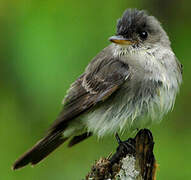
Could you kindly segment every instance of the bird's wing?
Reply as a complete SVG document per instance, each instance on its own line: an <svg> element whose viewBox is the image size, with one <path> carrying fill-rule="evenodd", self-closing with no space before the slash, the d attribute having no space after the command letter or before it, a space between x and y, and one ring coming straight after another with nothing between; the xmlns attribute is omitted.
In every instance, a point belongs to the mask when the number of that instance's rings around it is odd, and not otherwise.
<svg viewBox="0 0 191 180"><path fill-rule="evenodd" d="M65 141L69 138L67 137L63 137L62 134L65 129L70 121L72 119L99 103L105 100L119 88L124 82L129 75L128 65L117 59L113 57L110 51L106 47L106 49L93 59L90 63L86 69L84 74L75 81L71 86L64 100L64 106L58 118L54 123L50 129L48 134L43 138L23 155L13 164L13 169L17 169L25 166L30 163L33 165L37 164L39 162L47 156ZM85 133L78 136L74 136L70 141L69 146L73 146L91 135L90 133Z"/></svg>
<svg viewBox="0 0 191 180"><path fill-rule="evenodd" d="M84 74L81 75L71 86L63 102L64 106L59 116L50 129L50 131L64 130L67 126L68 122L82 113L88 110L92 107L101 102L105 100L119 88L129 76L129 68L127 64L112 56L110 48L106 48L93 59L87 67Z"/></svg>

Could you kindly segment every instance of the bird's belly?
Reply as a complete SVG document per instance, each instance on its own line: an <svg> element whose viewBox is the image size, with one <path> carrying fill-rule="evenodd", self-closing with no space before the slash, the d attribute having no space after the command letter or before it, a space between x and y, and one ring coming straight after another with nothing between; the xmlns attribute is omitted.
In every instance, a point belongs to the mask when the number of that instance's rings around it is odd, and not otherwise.
<svg viewBox="0 0 191 180"><path fill-rule="evenodd" d="M173 93L169 93L166 89L157 87L143 93L139 92L135 93L135 91L131 92L131 91L125 88L121 88L120 90L110 97L104 102L95 107L90 111L86 113L80 118L87 128L89 132L90 131L97 134L98 136L102 136L106 134L114 133L117 131L122 131L126 130L131 131L137 128L141 128L149 126L152 122L156 122L161 120L162 116L170 110L173 105L175 97Z"/></svg>

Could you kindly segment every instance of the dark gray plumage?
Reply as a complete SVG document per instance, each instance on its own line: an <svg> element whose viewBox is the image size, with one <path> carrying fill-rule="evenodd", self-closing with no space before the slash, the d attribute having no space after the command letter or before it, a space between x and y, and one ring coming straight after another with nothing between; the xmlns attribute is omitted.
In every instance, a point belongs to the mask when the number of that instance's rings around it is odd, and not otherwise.
<svg viewBox="0 0 191 180"><path fill-rule="evenodd" d="M117 25L117 31L116 35L123 35L125 37L131 37L132 33L134 32L138 32L140 30L144 30L142 29L146 28L147 15L146 16L145 11L139 11L135 9L129 9L123 13L122 17L118 20Z"/></svg>

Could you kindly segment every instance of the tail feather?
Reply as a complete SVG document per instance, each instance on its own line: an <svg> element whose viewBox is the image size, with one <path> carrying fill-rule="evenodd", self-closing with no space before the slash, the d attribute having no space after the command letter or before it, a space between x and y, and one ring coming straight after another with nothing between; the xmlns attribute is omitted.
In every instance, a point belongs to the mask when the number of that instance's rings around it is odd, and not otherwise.
<svg viewBox="0 0 191 180"><path fill-rule="evenodd" d="M29 150L16 161L13 166L13 170L15 170L23 167L30 163L33 165L34 165L41 161L65 141L68 139L63 137L61 132L55 132L49 134L38 142Z"/></svg>

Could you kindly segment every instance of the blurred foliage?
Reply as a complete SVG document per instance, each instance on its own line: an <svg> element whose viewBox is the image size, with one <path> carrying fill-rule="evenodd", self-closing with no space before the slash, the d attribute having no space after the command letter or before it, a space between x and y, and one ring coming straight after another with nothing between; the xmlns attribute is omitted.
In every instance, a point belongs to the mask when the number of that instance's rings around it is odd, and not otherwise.
<svg viewBox="0 0 191 180"><path fill-rule="evenodd" d="M11 169L11 165L18 156L34 144L45 132L48 127L57 115L60 109L60 102L69 86L83 71L88 62L102 49L109 44L108 37L115 33L116 19L120 17L122 13L126 8L133 7L140 9L144 8L154 15L158 17L167 31L172 42L172 46L178 57L184 66L183 83L181 90L176 102L174 110L166 116L160 125L156 125L151 128L155 138L155 154L159 164L158 179L191 179L191 173L190 169L191 135L190 131L191 123L190 119L191 95L190 72L191 62L189 57L190 53L191 4L189 1L167 0L146 0L142 1L134 0L120 0L92 1L46 0L22 0L12 1L0 0L0 82L1 86L0 91L0 161L0 179L7 180L38 180L42 179L51 180L53 179L58 180L64 179L73 180L82 179L88 171L92 163L101 156L107 156L110 152L115 150L116 144L113 136L102 139L98 141L95 136L74 147L69 149L64 145L40 164L33 168L29 166L19 171L13 172ZM127 134L122 137L127 139Z"/></svg>

